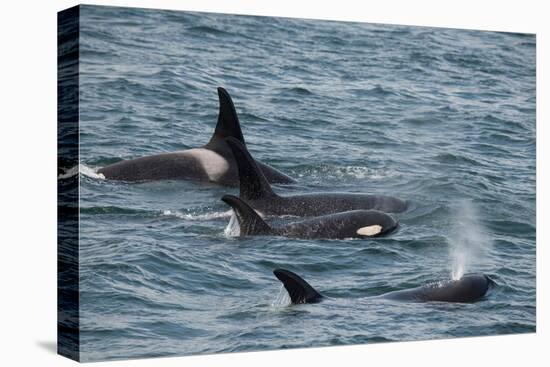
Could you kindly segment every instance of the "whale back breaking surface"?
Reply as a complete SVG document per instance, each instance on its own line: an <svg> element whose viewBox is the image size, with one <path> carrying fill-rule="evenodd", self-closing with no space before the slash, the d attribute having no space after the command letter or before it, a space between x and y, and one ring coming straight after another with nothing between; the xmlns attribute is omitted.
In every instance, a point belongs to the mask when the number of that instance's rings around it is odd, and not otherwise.
<svg viewBox="0 0 550 367"><path fill-rule="evenodd" d="M391 232L397 227L397 222L388 214L376 211L359 210L339 213L305 219L275 227L270 227L251 206L241 199L232 195L224 195L221 200L233 208L239 224L240 234L244 236L251 235L272 235L285 236L291 238L304 238L335 239L358 238L366 238L382 236ZM372 233L365 234L360 232L366 227L374 227L379 227Z"/></svg>
<svg viewBox="0 0 550 367"><path fill-rule="evenodd" d="M490 278L483 274L468 274L458 280L449 280L431 283L419 287L386 293L374 298L383 298L397 301L412 302L436 302L469 303L476 302L485 296L489 289L495 284ZM318 302L324 297L298 275L290 271L283 269L276 269L274 272L275 276L282 282L290 297L293 304L308 303L313 303Z"/></svg>
<svg viewBox="0 0 550 367"><path fill-rule="evenodd" d="M184 179L209 180L209 176L203 167L201 161L197 159L198 154L188 151L179 151L181 152L164 153L121 161L99 169L98 173L102 174L108 179L124 181L133 181L137 182L141 181L175 179ZM214 152L210 152L214 155L219 156Z"/></svg>
<svg viewBox="0 0 550 367"><path fill-rule="evenodd" d="M310 193L284 196L286 197L278 196L270 202L261 201L253 202L253 206L258 206L258 209L270 214L285 215L310 216L316 216L355 210L374 210L386 213L396 213L403 212L407 207L406 202L394 197L353 193L325 192L327 193Z"/></svg>
<svg viewBox="0 0 550 367"><path fill-rule="evenodd" d="M387 293L380 297L394 300L418 302L444 302L471 303L481 299L486 294L493 282L490 278L482 274L468 274L457 280L449 280L431 283L415 288Z"/></svg>
<svg viewBox="0 0 550 367"><path fill-rule="evenodd" d="M372 195L353 193L314 193L293 195L284 197L274 193L268 181L257 163L243 144L234 138L227 138L227 144L233 153L238 169L240 193L240 197L245 200L253 207L267 214L280 215L315 216L353 210L378 210L384 212L394 213L406 210L408 204L400 199L388 196Z"/></svg>
<svg viewBox="0 0 550 367"><path fill-rule="evenodd" d="M388 234L397 228L397 222L389 215L382 212L370 210L356 210L308 218L290 223L282 227L276 229L278 233L288 237L299 238L340 239L359 238L357 239L377 237Z"/></svg>
<svg viewBox="0 0 550 367"><path fill-rule="evenodd" d="M234 157L226 141L227 138L232 138L244 145L245 143L237 113L231 97L224 88L218 87L219 111L217 124L213 135L208 143L202 147L169 153L164 153L121 161L99 169L98 173L102 174L108 179L132 182L173 179L207 181L229 186L237 186L239 182L238 172ZM278 183L294 183L293 179L275 169L260 162L256 162L269 182Z"/></svg>

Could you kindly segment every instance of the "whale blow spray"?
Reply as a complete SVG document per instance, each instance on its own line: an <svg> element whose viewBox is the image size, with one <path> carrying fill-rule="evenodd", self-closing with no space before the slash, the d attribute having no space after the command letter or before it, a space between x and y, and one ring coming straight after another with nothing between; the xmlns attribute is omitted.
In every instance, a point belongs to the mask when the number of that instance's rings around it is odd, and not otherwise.
<svg viewBox="0 0 550 367"><path fill-rule="evenodd" d="M476 207L471 201L464 200L459 202L454 211L453 220L453 229L449 240L450 244L451 272L451 279L456 280L461 278L467 270L478 265L484 260L491 245L491 240L487 233L486 229L480 221L480 216Z"/></svg>

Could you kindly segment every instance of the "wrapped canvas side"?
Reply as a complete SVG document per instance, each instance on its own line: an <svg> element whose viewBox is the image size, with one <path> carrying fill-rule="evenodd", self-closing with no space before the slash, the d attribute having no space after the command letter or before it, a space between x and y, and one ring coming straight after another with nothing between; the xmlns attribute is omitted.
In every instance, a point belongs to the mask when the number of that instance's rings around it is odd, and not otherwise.
<svg viewBox="0 0 550 367"><path fill-rule="evenodd" d="M79 7L77 6L58 13L58 137L58 272L58 354L78 361L80 356L79 349L79 219L79 176L78 172L79 148Z"/></svg>

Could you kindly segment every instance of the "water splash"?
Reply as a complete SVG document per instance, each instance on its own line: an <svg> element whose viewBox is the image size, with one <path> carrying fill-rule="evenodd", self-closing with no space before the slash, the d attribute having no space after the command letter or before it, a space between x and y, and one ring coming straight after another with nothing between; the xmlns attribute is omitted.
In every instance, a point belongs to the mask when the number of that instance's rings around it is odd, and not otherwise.
<svg viewBox="0 0 550 367"><path fill-rule="evenodd" d="M454 227L451 232L450 243L450 257L452 262L451 273L452 280L458 280L470 269L480 265L487 257L487 253L492 244L486 229L480 220L480 216L477 208L471 201L465 200L459 203L455 209L453 218L454 222Z"/></svg>
<svg viewBox="0 0 550 367"><path fill-rule="evenodd" d="M180 211L174 210L163 210L162 215L166 216L170 216L182 219L188 220L205 221L214 219L225 218L231 216L233 212L230 210L223 212L214 212L202 214L190 213L184 213Z"/></svg>
<svg viewBox="0 0 550 367"><path fill-rule="evenodd" d="M88 177L96 179L105 179L105 176L103 174L97 173L97 170L80 163L79 165L66 169L63 173L58 175L58 179L66 179L74 176L78 174L81 174Z"/></svg>
<svg viewBox="0 0 550 367"><path fill-rule="evenodd" d="M324 165L319 167L312 167L300 172L294 172L294 175L301 178L306 177L312 179L332 177L340 179L352 178L359 179L367 179L378 180L391 178L399 175L399 172L389 169L376 169L363 166L340 166Z"/></svg>
<svg viewBox="0 0 550 367"><path fill-rule="evenodd" d="M227 226L224 230L224 235L227 237L238 237L240 234L240 226L239 226L237 218L233 210L229 210L232 214L229 222Z"/></svg>
<svg viewBox="0 0 550 367"><path fill-rule="evenodd" d="M279 291L276 297L272 303L271 304L272 307L285 307L291 304L291 299L283 285L281 284Z"/></svg>

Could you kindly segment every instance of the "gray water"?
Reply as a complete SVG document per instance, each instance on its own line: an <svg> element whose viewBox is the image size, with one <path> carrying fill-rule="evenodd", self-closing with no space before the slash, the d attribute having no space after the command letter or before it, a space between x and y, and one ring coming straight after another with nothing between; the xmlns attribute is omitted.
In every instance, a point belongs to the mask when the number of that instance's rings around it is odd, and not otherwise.
<svg viewBox="0 0 550 367"><path fill-rule="evenodd" d="M535 39L533 35L432 28L85 6L81 8L80 71L81 169L81 245L80 249L81 355L85 361L172 355L181 355L534 332L536 323L535 282ZM225 86L234 100L252 156L298 179L298 185L274 188L282 194L316 191L364 192L397 196L411 201L409 210L396 216L401 228L389 237L371 240L297 240L275 237L234 238L227 229L231 213L220 197L238 190L209 184L170 181L131 184L102 180L93 170L122 159L201 146L208 141L217 122L217 86ZM484 272L499 284L481 301L473 304L401 303L368 297L447 278L469 272ZM284 291L271 271L279 266L297 272L330 299L318 304L288 306Z"/></svg>

